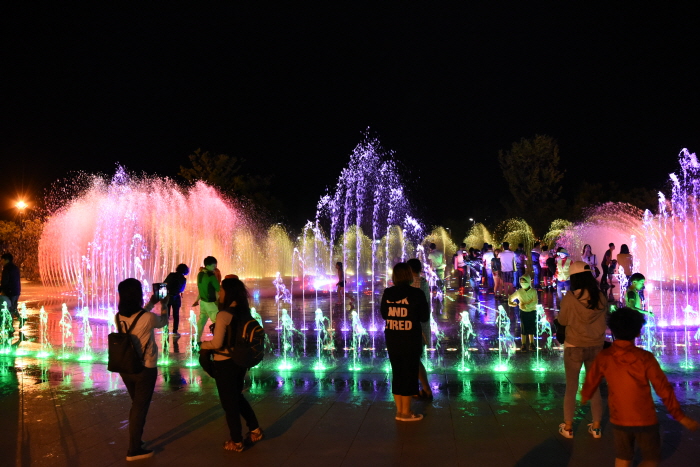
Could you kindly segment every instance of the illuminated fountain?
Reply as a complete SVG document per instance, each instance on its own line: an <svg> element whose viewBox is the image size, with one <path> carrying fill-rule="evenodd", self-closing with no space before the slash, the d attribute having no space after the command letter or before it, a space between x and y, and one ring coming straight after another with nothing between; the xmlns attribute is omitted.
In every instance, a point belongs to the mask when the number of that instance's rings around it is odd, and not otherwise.
<svg viewBox="0 0 700 467"><path fill-rule="evenodd" d="M83 307L81 315L82 321L83 347L79 360L84 361L91 361L94 357L92 353L92 348L91 346L93 333L89 321L89 312L87 307Z"/></svg>
<svg viewBox="0 0 700 467"><path fill-rule="evenodd" d="M108 309L116 309L118 282L131 277L140 280L145 291L149 291L152 283L161 281L178 264L199 265L204 257L211 255L217 257L219 270L230 272L234 268L241 277L261 277L268 260L258 254L259 236L255 234L245 216L212 187L200 182L186 190L180 188L171 180L157 177L145 178L130 177L121 166L110 181L94 175L91 179L88 188L55 211L45 223L39 246L39 263L42 280L45 285L71 291L77 294L79 308L87 306L91 317L111 319Z"/></svg>
<svg viewBox="0 0 700 467"><path fill-rule="evenodd" d="M58 358L64 359L68 357L66 350L68 344L75 345L74 338L72 331L72 318L68 309L67 305L63 302L62 307L61 319L59 322L59 326L61 330L62 338L62 350L61 354Z"/></svg>
<svg viewBox="0 0 700 467"><path fill-rule="evenodd" d="M461 361L457 370L464 372L471 370L466 362L470 357L469 350L470 346L469 345L470 339L476 337L469 315L468 311L464 311L460 313L459 329L461 345L460 352Z"/></svg>
<svg viewBox="0 0 700 467"><path fill-rule="evenodd" d="M352 328L352 337L351 358L351 364L350 369L354 371L358 371L362 369L361 365L359 364L362 348L363 339L367 336L367 332L360 321L358 312L354 310L351 312Z"/></svg>
<svg viewBox="0 0 700 467"><path fill-rule="evenodd" d="M0 318L0 353L7 354L11 352L11 343L14 333L13 319L6 304L3 300Z"/></svg>
<svg viewBox="0 0 700 467"><path fill-rule="evenodd" d="M314 370L325 370L326 368L322 356L322 350L329 346L329 334L326 328L326 322L328 322L328 318L323 316L323 312L319 307L315 311L315 330L317 333L317 339L316 343L317 349L317 360L314 366Z"/></svg>
<svg viewBox="0 0 700 467"><path fill-rule="evenodd" d="M187 351L187 357L185 365L191 367L199 365L198 359L195 356L199 350L198 337L197 318L194 310L190 310L190 314L188 319L189 327L189 335L190 333L189 343Z"/></svg>
<svg viewBox="0 0 700 467"><path fill-rule="evenodd" d="M498 364L495 368L496 371L508 371L508 362L511 356L515 351L515 343L514 338L510 330L511 323L507 313L502 305L499 305L496 322L498 330ZM505 354L505 361L503 357Z"/></svg>
<svg viewBox="0 0 700 467"><path fill-rule="evenodd" d="M48 339L48 314L43 305L40 309L39 319L40 349L37 353L37 358L45 358L51 355L52 351L50 343Z"/></svg>
<svg viewBox="0 0 700 467"><path fill-rule="evenodd" d="M551 350L552 348L552 342L553 334L551 326L545 313L543 305L537 303L536 310L536 334L535 338L536 358L534 369L536 371L545 371L540 359L541 347L543 336L546 335L546 341L544 344L544 349Z"/></svg>
<svg viewBox="0 0 700 467"><path fill-rule="evenodd" d="M280 339L280 344L279 344L281 360L278 366L278 369L283 370L293 369L294 365L292 360L293 356L293 337L296 331L294 324L286 309L282 309L280 317L280 331L279 335Z"/></svg>
<svg viewBox="0 0 700 467"><path fill-rule="evenodd" d="M698 203L700 196L700 166L696 156L685 149L679 153L680 172L670 174L671 197L660 192L657 213L643 212L632 206L619 203L607 203L591 209L583 222L570 225L564 229L559 237L559 243L570 251L575 259L580 255L584 244L591 244L600 261L610 242L614 243L618 253L621 244L627 244L634 259L633 270L644 274L646 278L646 303L653 305L657 326L662 327L671 326L700 325L700 316L686 314L682 311L689 306L700 310L700 236L698 229L700 222Z"/></svg>

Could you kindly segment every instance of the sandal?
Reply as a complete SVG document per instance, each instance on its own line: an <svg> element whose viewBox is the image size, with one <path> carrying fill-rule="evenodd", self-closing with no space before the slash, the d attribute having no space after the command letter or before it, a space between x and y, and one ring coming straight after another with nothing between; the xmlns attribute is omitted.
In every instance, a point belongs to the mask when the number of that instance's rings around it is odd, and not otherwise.
<svg viewBox="0 0 700 467"><path fill-rule="evenodd" d="M243 442L247 445L252 445L257 442L264 438L264 431L260 428L256 428L256 429L249 432L248 433L245 438Z"/></svg>
<svg viewBox="0 0 700 467"><path fill-rule="evenodd" d="M398 421L410 422L415 421L419 421L423 419L423 414L418 414L410 413L408 414L404 414L398 415L394 418Z"/></svg>
<svg viewBox="0 0 700 467"><path fill-rule="evenodd" d="M229 440L224 443L224 449L228 451L241 452L244 450L244 446L243 442L236 443L231 440Z"/></svg>

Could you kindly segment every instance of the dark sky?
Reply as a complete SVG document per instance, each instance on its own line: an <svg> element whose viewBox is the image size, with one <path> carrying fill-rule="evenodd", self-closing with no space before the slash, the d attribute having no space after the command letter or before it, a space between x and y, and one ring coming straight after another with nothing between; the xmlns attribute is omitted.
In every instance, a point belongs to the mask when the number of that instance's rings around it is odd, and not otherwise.
<svg viewBox="0 0 700 467"><path fill-rule="evenodd" d="M2 217L9 218L14 193L25 191L36 198L53 180L64 177L72 170L112 172L118 160L131 170L173 176L196 148L248 158L249 171L276 175L275 193L283 200L293 227L314 216L316 201L335 180L365 128L370 127L405 166L422 206L433 206L432 222L461 212L467 218L474 203L496 205L504 187L495 155L521 138L547 133L558 140L568 191L583 179L591 181L616 180L623 186L663 187L668 173L677 169L677 153L684 147L700 150L699 48L696 15L666 3L655 9L636 4L634 8L602 9L577 2L548 8L499 6L489 9L346 5L329 2L323 7L181 7L159 2L155 6L57 5L46 8L33 5L2 11L2 49L0 147Z"/></svg>

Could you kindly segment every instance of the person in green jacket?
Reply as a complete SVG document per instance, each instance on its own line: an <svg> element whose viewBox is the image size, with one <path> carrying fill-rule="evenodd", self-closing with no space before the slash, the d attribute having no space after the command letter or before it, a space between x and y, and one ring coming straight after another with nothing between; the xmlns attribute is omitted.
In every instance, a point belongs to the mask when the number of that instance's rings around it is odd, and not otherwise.
<svg viewBox="0 0 700 467"><path fill-rule="evenodd" d="M217 268L217 262L216 258L212 256L208 256L203 261L204 267L200 269L197 278L198 294L198 298L192 306L200 306L200 311L197 323L197 342L201 342L204 328L208 320L215 324L218 308L217 304L220 287L220 273Z"/></svg>

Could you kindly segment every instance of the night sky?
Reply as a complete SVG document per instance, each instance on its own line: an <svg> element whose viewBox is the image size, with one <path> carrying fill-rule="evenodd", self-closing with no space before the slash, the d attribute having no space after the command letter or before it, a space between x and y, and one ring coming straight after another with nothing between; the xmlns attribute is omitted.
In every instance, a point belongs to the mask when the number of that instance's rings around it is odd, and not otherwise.
<svg viewBox="0 0 700 467"><path fill-rule="evenodd" d="M328 2L310 7L182 7L164 3L111 7L100 3L78 7L65 4L24 6L2 13L2 120L0 126L0 218L13 218L12 200L22 191L35 200L50 183L76 170L113 173L117 161L133 171L175 176L195 148L247 158L249 172L275 174L274 193L286 204L285 216L293 227L314 216L316 201L332 185L368 126L407 169L406 176L429 223L461 215L469 218L474 205L498 207L505 189L496 154L521 138L544 133L558 139L567 197L583 178L591 182L614 180L624 187L639 185L662 190L682 148L700 151L699 48L696 15L665 2L655 9L636 4L634 8L604 9L580 3L543 8L499 6L489 9L359 5Z"/></svg>

